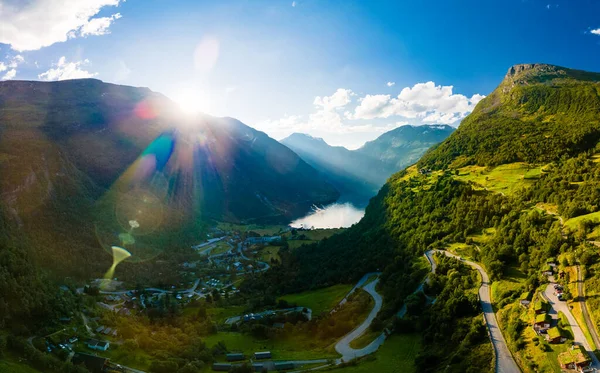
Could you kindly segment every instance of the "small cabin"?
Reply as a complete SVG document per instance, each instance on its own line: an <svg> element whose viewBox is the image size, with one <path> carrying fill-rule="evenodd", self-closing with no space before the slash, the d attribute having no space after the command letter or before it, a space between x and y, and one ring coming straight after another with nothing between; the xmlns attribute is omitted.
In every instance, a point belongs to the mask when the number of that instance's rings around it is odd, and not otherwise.
<svg viewBox="0 0 600 373"><path fill-rule="evenodd" d="M230 353L226 355L227 362L228 361L238 361L245 360L245 355L242 353Z"/></svg>
<svg viewBox="0 0 600 373"><path fill-rule="evenodd" d="M539 314L546 313L549 308L549 306L547 302L545 300L538 298L539 299L534 302L534 310L535 314Z"/></svg>
<svg viewBox="0 0 600 373"><path fill-rule="evenodd" d="M272 356L270 351L264 351L262 352L255 352L254 354L254 358L258 360L266 359L270 359Z"/></svg>
<svg viewBox="0 0 600 373"><path fill-rule="evenodd" d="M558 356L558 360L561 368L566 369L582 371L589 367L592 361L589 355L585 349L580 345L575 345L567 351L562 353Z"/></svg>
<svg viewBox="0 0 600 373"><path fill-rule="evenodd" d="M232 364L226 363L213 363L212 368L213 371L230 371L232 368Z"/></svg>
<svg viewBox="0 0 600 373"><path fill-rule="evenodd" d="M525 292L520 296L520 300L519 301L520 305L526 308L527 308L530 306L532 297L532 293L530 292Z"/></svg>
<svg viewBox="0 0 600 373"><path fill-rule="evenodd" d="M553 327L547 330L547 341L550 343L562 343L566 341L566 338L562 335L561 330L557 327Z"/></svg>
<svg viewBox="0 0 600 373"><path fill-rule="evenodd" d="M533 326L534 330L538 331L543 330L550 328L551 320L552 320L549 314L543 313L545 314L539 314L535 317Z"/></svg>
<svg viewBox="0 0 600 373"><path fill-rule="evenodd" d="M279 371L286 370L291 370L295 368L295 367L294 363L290 362L276 362L274 365L275 370Z"/></svg>

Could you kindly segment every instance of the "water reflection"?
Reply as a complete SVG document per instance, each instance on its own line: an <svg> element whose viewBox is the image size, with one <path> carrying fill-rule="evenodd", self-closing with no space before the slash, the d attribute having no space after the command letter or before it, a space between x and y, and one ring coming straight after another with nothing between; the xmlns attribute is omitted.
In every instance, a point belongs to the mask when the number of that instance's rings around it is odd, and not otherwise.
<svg viewBox="0 0 600 373"><path fill-rule="evenodd" d="M314 211L303 217L292 222L290 225L296 228L335 228L348 227L357 222L364 216L364 209L359 209L350 203L336 203L323 208L315 208Z"/></svg>

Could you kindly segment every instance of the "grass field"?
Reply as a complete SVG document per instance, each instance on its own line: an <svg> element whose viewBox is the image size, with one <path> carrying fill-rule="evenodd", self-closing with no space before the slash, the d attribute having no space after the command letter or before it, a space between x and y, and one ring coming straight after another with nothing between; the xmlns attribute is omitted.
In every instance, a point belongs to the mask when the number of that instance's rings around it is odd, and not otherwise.
<svg viewBox="0 0 600 373"><path fill-rule="evenodd" d="M564 224L568 228L573 231L577 230L578 228L579 223L585 220L590 221L596 222L600 222L600 212L596 212L588 214L579 216L566 220Z"/></svg>
<svg viewBox="0 0 600 373"><path fill-rule="evenodd" d="M244 314L245 308L244 306L231 306L223 308L221 307L209 308L206 310L211 319L218 323L223 323L227 318L235 316L240 316Z"/></svg>
<svg viewBox="0 0 600 373"><path fill-rule="evenodd" d="M0 361L0 372L5 373L39 373L41 372L31 367L23 362L19 362L18 358L15 357L7 353Z"/></svg>
<svg viewBox="0 0 600 373"><path fill-rule="evenodd" d="M289 240L288 243L289 248L291 249L295 249L303 245L317 242L318 241L308 240Z"/></svg>
<svg viewBox="0 0 600 373"><path fill-rule="evenodd" d="M459 175L454 177L463 181L470 181L478 185L483 189L489 190L495 192L508 194L512 194L520 188L529 186L533 181L541 175L542 171L542 167L529 165L525 163L519 162L500 166L490 169L480 166L468 166L459 169Z"/></svg>
<svg viewBox="0 0 600 373"><path fill-rule="evenodd" d="M271 259L276 259L274 260L280 261L281 260L279 254L280 247L278 246L265 246L259 253L259 258L260 260L265 262L270 263Z"/></svg>
<svg viewBox="0 0 600 373"><path fill-rule="evenodd" d="M517 268L513 266L506 267L506 269L502 280L492 282L491 291L492 303L498 302L506 297L509 293L516 292L519 297L525 290L525 283L527 279L527 276Z"/></svg>
<svg viewBox="0 0 600 373"><path fill-rule="evenodd" d="M229 245L229 244L223 241L219 241L219 242L215 244L214 248L210 251L210 255L216 255L224 253L228 251L233 248Z"/></svg>
<svg viewBox="0 0 600 373"><path fill-rule="evenodd" d="M294 294L287 295L280 298L291 304L295 304L299 306L306 307L312 309L313 316L317 316L324 312L328 312L336 306L353 287L350 285L339 284L326 288Z"/></svg>
<svg viewBox="0 0 600 373"><path fill-rule="evenodd" d="M137 369L147 371L152 361L152 357L146 353L146 352L139 348L132 352L122 349L119 345L111 344L110 348L106 351L100 351L94 352L101 356L110 358L112 362L116 363ZM80 352L89 353L92 351L84 347Z"/></svg>
<svg viewBox="0 0 600 373"><path fill-rule="evenodd" d="M220 332L216 334L206 337L203 340L209 348L222 341L229 351L241 352L248 356L258 351L271 351L274 360L304 360L328 358L335 358L339 356L334 350L332 346L324 349L311 345L311 341L297 338L293 339L259 340L247 334L228 332Z"/></svg>
<svg viewBox="0 0 600 373"><path fill-rule="evenodd" d="M354 348L355 349L359 349L363 348L367 346L378 337L381 333L379 330L379 332L375 332L370 330L368 330L359 337L350 343L350 347Z"/></svg>
<svg viewBox="0 0 600 373"><path fill-rule="evenodd" d="M474 246L468 245L464 243L453 243L448 245L446 249L451 252L462 257L473 261L477 261L475 255L477 250Z"/></svg>
<svg viewBox="0 0 600 373"><path fill-rule="evenodd" d="M273 225L239 224L221 222L217 224L218 228L226 232L236 231L245 232L249 231L253 231L261 235L273 235L279 233L282 229L288 228L284 225Z"/></svg>
<svg viewBox="0 0 600 373"><path fill-rule="evenodd" d="M360 361L358 365L335 369L333 371L344 373L416 373L416 368L414 362L415 358L421 347L421 337L417 334L402 334L390 336L375 354Z"/></svg>
<svg viewBox="0 0 600 373"><path fill-rule="evenodd" d="M482 244L486 243L495 236L496 232L496 229L492 227L493 228L487 228L483 229L481 233L479 234L469 236L469 238L471 238L475 244Z"/></svg>
<svg viewBox="0 0 600 373"><path fill-rule="evenodd" d="M575 266L569 266L564 268L569 275L570 281L568 285L570 291L574 299L568 302L570 306L572 313L583 332L589 344L594 348L595 344L592 338L588 327L583 316L583 312L580 303L576 300L578 297L577 280L577 271ZM595 348L599 348L597 346Z"/></svg>

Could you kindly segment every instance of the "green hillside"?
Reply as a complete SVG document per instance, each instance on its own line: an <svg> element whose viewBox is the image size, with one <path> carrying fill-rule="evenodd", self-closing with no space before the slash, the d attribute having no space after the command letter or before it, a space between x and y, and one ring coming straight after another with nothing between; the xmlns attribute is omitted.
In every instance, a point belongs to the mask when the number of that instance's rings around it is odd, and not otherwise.
<svg viewBox="0 0 600 373"><path fill-rule="evenodd" d="M60 269L61 276L89 277L91 273L101 277L111 263L110 246L124 246L134 254L131 261L143 264L125 270L126 279L141 281L156 279L153 259L163 259L174 264L161 266L162 281L171 281L178 261L190 254L189 246L202 240L205 222L210 219L238 222L271 222L286 223L307 213L312 206L331 203L339 197L337 190L294 153L280 143L232 118L218 118L204 115L186 117L164 96L148 89L107 84L93 78L53 82L35 82L13 81L0 82L0 220L10 236L24 241L35 250L34 257L47 268ZM168 258L157 258L168 251ZM134 229L130 224L131 220L138 223Z"/></svg>
<svg viewBox="0 0 600 373"><path fill-rule="evenodd" d="M532 360L532 364L520 366L524 371L531 372L557 357L544 352L531 355L530 350L539 350L520 315L518 301L522 293L544 287L545 278L541 273L548 259L562 255L572 258L590 250L585 236L597 226L599 221L581 219L580 233L570 234L562 228L560 219L535 206L555 206L561 217L570 218L600 211L600 170L594 154L600 135L600 74L582 72L546 65L516 65L494 92L478 105L476 109L447 140L431 151L416 165L394 175L370 203L362 220L350 229L315 245L302 247L292 252L279 252L284 264L265 276L265 286L276 292L289 292L354 281L367 271L383 270L380 289L384 297L384 308L378 317L382 328L404 304L415 305L420 312L408 316L408 321L396 321L396 331L419 331L424 336L421 350L416 359L417 370L428 372L490 371L493 357L487 338L482 338L478 304L467 296L473 285L466 281L453 282L458 273L469 273L457 261L449 260L447 272L439 270L425 290L437 300L433 306L426 307L423 299L408 297L425 273L417 260L427 249L461 247L474 260L483 264L492 281L511 285L507 288L494 288L503 295L495 306L503 310L504 334L518 361Z"/></svg>
<svg viewBox="0 0 600 373"><path fill-rule="evenodd" d="M512 67L496 90L480 102L475 109L461 124L458 130L453 133L449 139L427 153L419 163L420 166L438 169L473 164L484 166L516 162L545 163L558 160L563 156L572 156L595 147L600 137L600 73L592 73L543 64L525 64Z"/></svg>

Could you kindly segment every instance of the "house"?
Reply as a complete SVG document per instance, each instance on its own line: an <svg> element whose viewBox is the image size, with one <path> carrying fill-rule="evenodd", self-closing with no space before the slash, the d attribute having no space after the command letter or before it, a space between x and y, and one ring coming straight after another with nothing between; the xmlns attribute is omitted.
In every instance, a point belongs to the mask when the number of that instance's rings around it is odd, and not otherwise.
<svg viewBox="0 0 600 373"><path fill-rule="evenodd" d="M557 327L553 327L549 329L548 329L546 338L549 343L562 343L566 341L566 338L562 336L561 330Z"/></svg>
<svg viewBox="0 0 600 373"><path fill-rule="evenodd" d="M551 320L552 320L551 316L545 313L541 314L539 314L535 317L533 325L534 330L537 331L544 330L550 328Z"/></svg>
<svg viewBox="0 0 600 373"><path fill-rule="evenodd" d="M245 360L245 355L242 353L230 353L226 355L227 362L228 361L238 361Z"/></svg>
<svg viewBox="0 0 600 373"><path fill-rule="evenodd" d="M532 293L530 292L524 292L520 297L520 305L527 308L530 306L532 297Z"/></svg>
<svg viewBox="0 0 600 373"><path fill-rule="evenodd" d="M591 359L589 355L581 345L574 345L572 348L565 352L561 353L558 357L559 364L561 365L561 368L575 370L581 372L591 364Z"/></svg>
<svg viewBox="0 0 600 373"><path fill-rule="evenodd" d="M110 343L107 341L100 341L93 339L91 339L86 342L87 347L91 349L105 351L109 348Z"/></svg>
<svg viewBox="0 0 600 373"><path fill-rule="evenodd" d="M553 266L549 265L546 265L543 270L542 273L547 276L552 276L553 274Z"/></svg>
<svg viewBox="0 0 600 373"><path fill-rule="evenodd" d="M536 314L539 314L546 313L549 308L548 306L549 306L547 302L545 300L538 298L539 299L534 302L534 310Z"/></svg>
<svg viewBox="0 0 600 373"><path fill-rule="evenodd" d="M104 330L104 326L99 326L95 331L96 333L100 333Z"/></svg>
<svg viewBox="0 0 600 373"><path fill-rule="evenodd" d="M551 257L547 259L546 263L548 266L555 267L556 265L556 259L555 257Z"/></svg>
<svg viewBox="0 0 600 373"><path fill-rule="evenodd" d="M294 363L290 362L275 362L274 365L275 370L279 371L284 370L290 370L295 368L295 367Z"/></svg>
<svg viewBox="0 0 600 373"><path fill-rule="evenodd" d="M230 371L232 368L232 364L224 363L213 363L212 368L212 370L217 371Z"/></svg>
<svg viewBox="0 0 600 373"><path fill-rule="evenodd" d="M108 327L106 327L102 333L106 335L108 335L112 332L112 328Z"/></svg>
<svg viewBox="0 0 600 373"><path fill-rule="evenodd" d="M84 365L86 369L92 373L102 373L106 371L108 367L109 359L107 358L92 355L81 353L76 353L71 360L74 365Z"/></svg>
<svg viewBox="0 0 600 373"><path fill-rule="evenodd" d="M265 351L263 352L255 352L254 354L254 358L258 360L265 359L270 359L272 356L270 351Z"/></svg>
<svg viewBox="0 0 600 373"><path fill-rule="evenodd" d="M257 363L253 363L255 364L252 364L252 368L257 372L263 372L264 366L264 364Z"/></svg>

